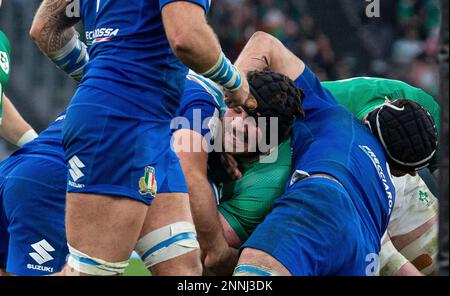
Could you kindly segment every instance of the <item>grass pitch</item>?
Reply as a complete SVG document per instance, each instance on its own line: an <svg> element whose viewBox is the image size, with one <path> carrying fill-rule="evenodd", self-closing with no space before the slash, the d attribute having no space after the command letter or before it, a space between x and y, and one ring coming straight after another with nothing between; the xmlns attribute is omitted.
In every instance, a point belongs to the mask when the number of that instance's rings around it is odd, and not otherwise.
<svg viewBox="0 0 450 296"><path fill-rule="evenodd" d="M129 261L129 265L125 271L124 276L148 276L152 275L150 273L145 267L141 260L136 258L131 258Z"/></svg>

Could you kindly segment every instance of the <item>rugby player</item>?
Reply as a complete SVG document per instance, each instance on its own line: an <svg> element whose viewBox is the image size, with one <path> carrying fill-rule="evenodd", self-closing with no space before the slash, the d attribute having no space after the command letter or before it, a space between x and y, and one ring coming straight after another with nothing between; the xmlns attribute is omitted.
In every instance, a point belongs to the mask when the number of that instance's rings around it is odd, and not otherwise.
<svg viewBox="0 0 450 296"><path fill-rule="evenodd" d="M242 105L248 96L248 85L246 80L221 52L220 46L205 18L211 1L203 0L170 0L130 2L126 1L81 1L80 16L68 14L69 3L64 0L44 0L37 13L30 33L40 49L65 72L77 79L84 72L83 79L68 109L63 129L63 142L65 157L69 164L66 227L70 256L63 274L114 275L124 273L131 252L135 247L145 263L159 274L197 275L201 273L198 244L189 206L186 186L178 159L170 147L170 122L178 106L187 69L176 57L193 69L223 86L229 93L228 102L231 106ZM82 19L89 47L90 62L85 45L79 39L73 26ZM147 208L157 194L151 208Z"/></svg>
<svg viewBox="0 0 450 296"><path fill-rule="evenodd" d="M432 274L435 269L436 242L437 234L436 228L437 200L419 176L407 175L403 177L394 177L394 182L396 186L396 201L388 227L390 235L394 236L394 242L395 250L384 243L381 253L381 275L419 275L418 269L425 275ZM288 142L280 145L277 163L266 163L260 162L256 159L251 160L234 155L239 162L235 165L235 170L242 171L241 176L237 181L222 175L217 181L221 189L221 201L219 209L228 243L235 248L239 248L247 239L259 223L261 223L272 208L273 202L282 195L291 169L291 155ZM365 90L361 93L359 87L353 87L346 81L340 83L347 91L345 96L340 95L339 92L329 89L336 99L356 115L356 110L351 108L353 104L347 98L351 97L359 102L368 94L376 98L379 94ZM375 80L387 92L386 86L399 85L406 90L416 89L398 81L364 78L365 84L372 84ZM398 245L397 238L401 234L402 243L407 240L413 242L412 246L407 248ZM434 100L422 91L422 98L428 98L431 107L435 106ZM415 268L408 264L408 261L413 262ZM325 86L336 82L324 82ZM400 89L390 88L398 92ZM408 137L403 139L408 142ZM380 104L384 104L384 98ZM401 250L399 254L397 249Z"/></svg>
<svg viewBox="0 0 450 296"><path fill-rule="evenodd" d="M438 201L419 175L408 175L401 177L393 177L396 188L396 200L388 228L390 234L393 238L393 245L387 241L383 246L381 252L381 275L420 275L419 271L425 275L431 275L436 271L437 233L437 215ZM238 154L233 153L238 162L233 167L232 171L240 171L241 176L237 181L222 175L216 181L222 189L220 199L219 209L228 243L235 248L239 248L248 238L258 224L262 222L271 209L274 201L282 195L291 169L291 156L288 142L280 145L277 163L263 163L255 160L241 159ZM433 98L423 91L400 81L365 77L329 82L322 82L323 86L330 91L339 103L343 105L359 119L364 120L370 112L377 112L377 109L386 103L386 99L393 101L404 98L419 103L431 114L435 122L439 123L440 107ZM426 138L419 138L412 141L409 136L402 138L408 146L411 141L419 147ZM422 126L417 126L417 131L410 136L421 133ZM427 116L425 112L419 112L413 120L421 116ZM269 43L272 37L268 36L264 40ZM396 125L400 129L406 123ZM433 168L433 157L429 167ZM412 111L404 110L405 114ZM408 263L412 262L413 266Z"/></svg>
<svg viewBox="0 0 450 296"><path fill-rule="evenodd" d="M4 92L10 79L11 67L11 46L9 41L5 34L0 29L0 136L12 144L21 147L36 138L37 134L25 120L21 116ZM0 275L6 274L6 261L8 250L8 242L7 238L8 234L6 229L4 226L6 222L3 212L5 203L2 192L3 192L6 185L6 179L13 178L13 173L9 170L6 171L0 170ZM2 4L0 0L0 9Z"/></svg>
<svg viewBox="0 0 450 296"><path fill-rule="evenodd" d="M48 275L61 271L66 262L68 251L65 228L65 206L67 182L67 170L62 143L62 128L65 116L65 111L44 131L34 140L28 143L14 153L0 164L0 200L2 204L0 215L1 219L0 228L0 239L1 267L10 274L21 276L33 276Z"/></svg>
<svg viewBox="0 0 450 296"><path fill-rule="evenodd" d="M278 147L278 151L274 151L278 157L275 163L259 162L259 155L252 156L232 153L239 161L242 178L236 181L229 180L223 183L219 213L219 217L224 227L224 234L219 226L215 204L214 189L208 186L207 168L208 150L202 149L215 133L209 128L215 126L221 108L220 103L224 97L219 89L211 82L192 72L187 76L193 82L188 82L192 87L187 87L181 103L182 106L178 112L179 120L175 120L175 125L181 124L181 128L175 131L174 141L182 147L182 151L177 151L186 174L194 217L197 229L206 267L217 274L228 274L233 263L233 248L239 248L255 228L271 210L273 202L282 194L291 169L290 143L288 139ZM430 96L423 92L399 81L369 78L323 83L330 86L339 103L345 106L356 115L367 106L375 107L373 103L379 101L379 105L384 105L386 95L392 100L403 97L410 97L412 101L422 99L424 105L436 115L439 111L439 107ZM430 196L428 203L432 205L436 199L419 178L419 182L409 184L407 194L402 190L397 190L403 201L411 201L417 205L416 211L403 202L396 202L393 216L399 216L399 222L408 228L407 217L426 223L427 219L422 218L435 216L435 206L424 207L425 202L420 202L413 192L419 193L419 189ZM418 275L417 270L405 264L398 275ZM222 172L221 165L216 163L211 165L214 169L212 175ZM429 248L422 248L414 253L416 258ZM224 242L224 237L232 248L227 247ZM389 275L384 267L381 274ZM390 265L397 261L393 255ZM235 148L231 142L229 153ZM430 243L434 237L427 235ZM385 252L386 248L382 249L382 259ZM195 151L193 142L199 148ZM346 95L342 94L343 90L347 90ZM363 99L368 103L360 104ZM349 96L352 100L346 100Z"/></svg>
<svg viewBox="0 0 450 296"><path fill-rule="evenodd" d="M252 94L258 103L258 109L241 112L229 110L230 116L249 117L277 117L286 123L291 116L293 107L303 105L305 117L297 116L292 131L293 173L286 192L276 201L272 210L244 244L234 275L373 275L378 271L370 265L376 261L381 248L381 238L386 230L395 199L395 192L383 148L377 139L324 89L309 68L278 41L270 46L259 46L257 40L266 33L256 33L240 55L236 66L245 73L251 72L249 82L252 87ZM304 92L304 100L300 100L287 91L297 88ZM278 87L282 80L288 87Z"/></svg>
<svg viewBox="0 0 450 296"><path fill-rule="evenodd" d="M174 146L185 174L189 192L192 212L197 231L202 252L202 260L206 268L207 274L226 275L231 274L237 262L237 250L229 246L223 233L219 213L217 207L217 201L218 193L208 176L208 163L217 170L223 171L221 164L211 162L217 154L225 149L231 149L229 153L235 149L222 135L227 121L223 116L226 110L223 103L224 97L219 87L213 82L191 71L187 77L185 92L181 100L181 106L177 113L177 117L173 121L172 127L174 132L173 138ZM289 143L282 145L281 152L290 151ZM272 195L271 185L267 185L267 194ZM276 147L279 139L273 143ZM277 191L280 195L284 191ZM265 181L274 181L266 178ZM285 170L281 166L279 170ZM290 172L286 172L286 178ZM253 194L250 190L249 195Z"/></svg>
<svg viewBox="0 0 450 296"><path fill-rule="evenodd" d="M227 217L225 226L231 225L231 227L225 227L225 233L230 244L237 247L247 238L257 224L262 221L265 215L270 210L272 202L279 196L261 194L268 187L282 189L283 185L283 178L279 178L280 182L272 182L268 184L258 183L256 179L266 178L270 175L273 181L282 174L276 172L286 173L289 169L279 170L273 165L268 165L264 172L264 164L251 163L244 166L246 170L242 179L236 182L226 182L224 188L226 203L220 208L221 214ZM376 101L381 105L385 102L385 95L394 100L398 96L411 98L411 100L422 100L424 105L431 110L438 110L434 114L438 113L439 108L432 98L423 92L398 81L365 78L354 80L353 86L348 82L353 80L342 81L334 83L341 92L336 91L337 99L356 114L365 114L360 112L364 107L368 112L376 107ZM407 217L427 223L427 219L413 218L420 213L422 218L432 217L436 214L431 206L418 205L418 198L411 194L415 189L414 185L409 184L410 191L397 190L404 200L411 199L417 206L415 210L402 201L401 206L397 202L394 212L402 218L395 224L402 224L410 228ZM273 37L260 35L258 41L263 46L273 46ZM432 197L426 200L428 204L433 204L433 198L422 181L419 187ZM290 155L286 153L279 156L285 160L286 167L290 168ZM431 247L427 246L413 251L412 255L418 254L415 258ZM388 262L395 262L395 255ZM408 269L405 263L403 272ZM418 115L425 114L427 112L419 112ZM429 234L425 236L431 242ZM378 86L378 93L374 86ZM404 110L405 114L411 110ZM419 134L422 127L418 127ZM420 147L421 142L416 142ZM347 99L353 97L353 101ZM247 195L247 191L253 193ZM411 232L410 237L415 234ZM399 210L400 206L404 210Z"/></svg>

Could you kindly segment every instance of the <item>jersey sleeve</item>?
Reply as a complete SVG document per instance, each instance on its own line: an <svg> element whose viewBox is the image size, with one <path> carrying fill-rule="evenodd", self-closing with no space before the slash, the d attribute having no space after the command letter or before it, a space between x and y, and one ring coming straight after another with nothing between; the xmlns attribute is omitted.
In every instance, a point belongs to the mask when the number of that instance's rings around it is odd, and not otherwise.
<svg viewBox="0 0 450 296"><path fill-rule="evenodd" d="M305 97L303 103L303 107L306 111L321 107L338 104L335 98L331 94L331 93L324 88L321 84L319 80L309 67L305 66L304 72L294 81L295 85L301 89L305 93Z"/></svg>
<svg viewBox="0 0 450 296"><path fill-rule="evenodd" d="M181 99L181 105L177 113L177 117L172 121L172 132L182 129L189 129L198 133L204 137L208 134L212 135L214 131L212 131L213 127L212 122L219 120L219 111L213 96L201 86L195 82L188 80L186 82L185 90Z"/></svg>
<svg viewBox="0 0 450 296"><path fill-rule="evenodd" d="M210 8L211 2L211 0L161 0L159 1L160 5L160 10L162 10L165 5L175 2L183 1L186 2L190 2L196 4L200 6L204 9L206 14L208 13Z"/></svg>

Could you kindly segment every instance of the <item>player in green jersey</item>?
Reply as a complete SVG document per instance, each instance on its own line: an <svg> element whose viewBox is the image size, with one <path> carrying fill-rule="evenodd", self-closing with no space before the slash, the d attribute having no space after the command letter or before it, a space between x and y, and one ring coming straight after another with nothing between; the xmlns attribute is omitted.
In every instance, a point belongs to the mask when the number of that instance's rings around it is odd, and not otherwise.
<svg viewBox="0 0 450 296"><path fill-rule="evenodd" d="M436 271L437 241L438 230L437 223L438 201L419 174L393 177L397 192L395 206L388 229L388 236L392 237L392 241L386 239L383 245L381 260L381 274L391 275L401 273L401 266L409 260L424 274L429 275ZM388 102L393 102L404 99L414 102L425 108L432 116L436 126L440 126L440 107L433 97L422 90L400 81L376 78L359 77L351 79L322 83L336 98L339 102L352 112L357 118L363 121L373 112ZM429 169L434 172L438 167L438 154L436 153L430 161Z"/></svg>
<svg viewBox="0 0 450 296"><path fill-rule="evenodd" d="M343 105L350 111L360 120L364 120L368 114L387 102L391 102L402 99L406 99L416 103L423 107L430 113L434 120L436 127L440 126L440 107L433 97L428 94L420 88L416 88L408 84L401 81L378 78L360 77L343 80L324 82L321 84L332 93L342 105ZM433 173L438 167L438 154L436 153L433 157L428 167Z"/></svg>
<svg viewBox="0 0 450 296"><path fill-rule="evenodd" d="M10 42L4 33L0 29L0 136L7 140L7 141L20 147L37 137L36 133L25 121L20 115L15 108L4 92L10 79L11 67L11 58L10 60L11 49Z"/></svg>
<svg viewBox="0 0 450 296"><path fill-rule="evenodd" d="M437 202L433 195L421 179L417 176L406 175L397 179L397 199L389 230L390 234L393 238L393 245L387 241L384 247L386 256L382 258L382 274L414 274L419 272L410 266L404 267L408 260L413 262L417 268L425 274L433 273L434 267L433 263L436 253L436 218ZM223 198L219 210L229 244L234 247L240 246L270 211L272 203L280 196L276 191L266 191L267 187L283 190L288 178L284 177L276 178L275 174L281 176L285 173L290 174L290 169L280 169L277 164L267 165L264 170L259 163L250 164L241 162L239 168L243 170L242 178L236 181L226 181L223 185ZM372 78L358 78L341 81L322 83L329 89L335 97L361 120L365 119L369 113L384 105L388 101L393 101L404 98L418 103L427 109L432 115L438 125L440 108L431 96L420 90L400 81ZM280 153L278 162L290 163L290 152ZM268 176L277 181L266 182ZM401 252L396 251L396 246Z"/></svg>

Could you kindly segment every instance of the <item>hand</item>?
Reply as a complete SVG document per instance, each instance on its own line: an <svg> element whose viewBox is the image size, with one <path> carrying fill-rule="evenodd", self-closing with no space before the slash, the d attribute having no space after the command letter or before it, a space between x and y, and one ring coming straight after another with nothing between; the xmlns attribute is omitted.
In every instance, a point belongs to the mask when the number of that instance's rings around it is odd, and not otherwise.
<svg viewBox="0 0 450 296"><path fill-rule="evenodd" d="M220 276L231 276L237 264L239 257L239 253L237 249L231 248L227 246L226 247L219 249L214 250L214 252L207 255L204 262L205 269L205 273L209 275Z"/></svg>
<svg viewBox="0 0 450 296"><path fill-rule="evenodd" d="M225 102L230 108L234 108L236 107L245 105L245 104L249 97L250 90L249 89L249 85L246 76L241 73L242 82L242 86L237 90L232 92L226 92L225 95Z"/></svg>
<svg viewBox="0 0 450 296"><path fill-rule="evenodd" d="M220 160L225 170L230 177L234 180L240 179L242 177L242 173L240 171L238 167L239 165L236 159L231 154L227 153L221 153L220 156Z"/></svg>

